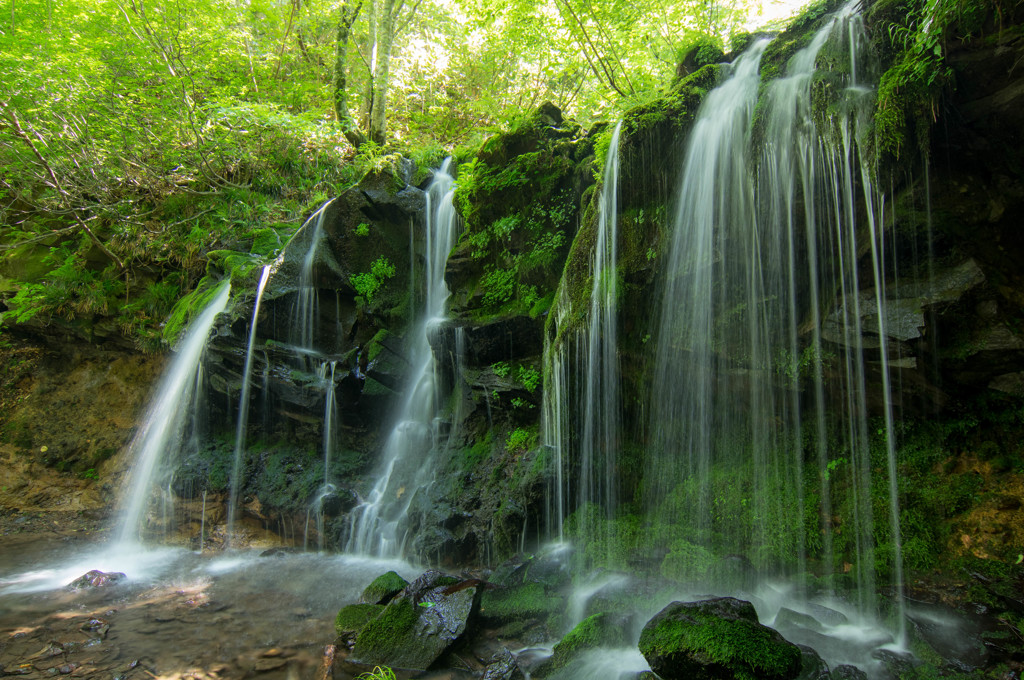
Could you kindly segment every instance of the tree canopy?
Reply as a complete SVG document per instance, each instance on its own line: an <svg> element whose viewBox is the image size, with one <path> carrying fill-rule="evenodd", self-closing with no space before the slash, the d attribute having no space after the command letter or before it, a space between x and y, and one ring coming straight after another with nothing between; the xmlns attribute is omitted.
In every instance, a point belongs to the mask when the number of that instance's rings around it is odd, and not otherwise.
<svg viewBox="0 0 1024 680"><path fill-rule="evenodd" d="M732 5L684 0L254 0L12 0L9 15L0 19L0 208L2 271L10 312L23 321L39 314L75 318L114 314L127 334L153 329L176 298L202 277L206 251L260 241L259 229L273 229L277 242L320 202L357 178L361 169L395 149L434 163L453 149L506 124L547 100L586 123L648 98L670 80L682 50L700 40L722 43L757 10L741 0Z"/></svg>

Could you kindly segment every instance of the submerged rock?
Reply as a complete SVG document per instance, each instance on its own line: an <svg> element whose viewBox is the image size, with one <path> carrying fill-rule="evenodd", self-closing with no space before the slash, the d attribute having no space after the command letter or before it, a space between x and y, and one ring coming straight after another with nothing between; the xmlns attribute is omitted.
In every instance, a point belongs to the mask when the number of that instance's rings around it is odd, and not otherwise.
<svg viewBox="0 0 1024 680"><path fill-rule="evenodd" d="M791 680L799 677L802 665L801 649L787 641L777 632L759 623L754 607L749 603L728 596L690 603L674 602L666 607L647 623L641 634L639 648L654 672L665 680L696 680L741 677L752 677L764 680Z"/></svg>
<svg viewBox="0 0 1024 680"><path fill-rule="evenodd" d="M92 570L71 582L68 586L69 589L76 590L88 588L97 588L112 585L126 578L126 574L119 572L103 572L99 570Z"/></svg>

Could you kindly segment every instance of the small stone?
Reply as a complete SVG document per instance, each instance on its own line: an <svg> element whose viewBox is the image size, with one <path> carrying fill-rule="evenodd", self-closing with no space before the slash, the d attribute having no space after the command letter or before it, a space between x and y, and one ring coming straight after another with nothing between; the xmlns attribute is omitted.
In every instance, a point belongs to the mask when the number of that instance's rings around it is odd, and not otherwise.
<svg viewBox="0 0 1024 680"><path fill-rule="evenodd" d="M286 665L287 661L281 658L264 658L256 661L253 670L256 672L264 672L278 669Z"/></svg>

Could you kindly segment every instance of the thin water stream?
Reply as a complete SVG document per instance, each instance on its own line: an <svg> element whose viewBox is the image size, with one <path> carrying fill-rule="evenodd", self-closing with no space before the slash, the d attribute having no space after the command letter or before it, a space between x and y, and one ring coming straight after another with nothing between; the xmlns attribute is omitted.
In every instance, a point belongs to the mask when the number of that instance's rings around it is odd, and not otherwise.
<svg viewBox="0 0 1024 680"><path fill-rule="evenodd" d="M242 464L245 448L252 377L253 352L257 331L260 308L265 287L274 267L265 265L262 271L257 290L250 327L240 392L233 459L226 535L228 542L232 539L238 503L241 480Z"/></svg>

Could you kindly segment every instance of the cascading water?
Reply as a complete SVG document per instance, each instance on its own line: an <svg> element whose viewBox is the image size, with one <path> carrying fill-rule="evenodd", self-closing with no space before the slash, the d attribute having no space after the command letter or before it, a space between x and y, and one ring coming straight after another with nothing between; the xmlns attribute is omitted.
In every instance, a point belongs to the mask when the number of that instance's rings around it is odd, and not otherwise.
<svg viewBox="0 0 1024 680"><path fill-rule="evenodd" d="M594 253L590 268L591 286L590 304L584 327L561 331L572 315L564 290L560 290L555 309L557 331L567 337L546 338L545 360L550 378L544 397L544 443L554 454L557 490L555 494L557 525L561 526L567 507L603 508L605 517L610 518L618 502L618 460L621 414L617 336L618 275L617 271L619 142L621 121L613 130L606 158ZM574 533L595 537L607 523L594 523L592 513L585 511L578 514ZM569 460L578 462L575 473L563 477L564 465Z"/></svg>
<svg viewBox="0 0 1024 680"><path fill-rule="evenodd" d="M766 85L757 117L759 60L766 43L755 44L736 62L730 78L706 97L689 138L666 270L651 399L653 448L647 462L645 495L658 535L671 537L662 570L681 580L709 578L713 555L742 554L762 576L807 573L809 551L829 583L834 562L832 487L841 476L849 506L842 537L856 557L852 583L861 614L875 617L875 522L871 506L871 439L867 417L871 374L881 375L881 429L889 462L893 582L901 582L892 439L893 421L886 348L884 258L880 216L882 200L872 182L873 169L861 143L873 108L873 90L863 83L865 38L860 17L851 4L834 16L790 62L784 76ZM861 290L857 258L870 250L874 288ZM826 50L834 70L816 73L815 64ZM808 476L818 480L817 498L803 496ZM845 409L827 402L827 392L845 395ZM830 91L837 94L828 111L811 94L826 100Z"/></svg>
<svg viewBox="0 0 1024 680"><path fill-rule="evenodd" d="M227 522L227 536L229 542L233 535L241 480L242 464L245 448L251 386L251 376L254 345L257 329L260 307L265 287L273 269L272 265L265 265L262 271L258 287L250 328L241 386L236 431Z"/></svg>
<svg viewBox="0 0 1024 680"><path fill-rule="evenodd" d="M312 224L312 232L309 245L300 274L297 301L295 308L294 336L292 341L301 349L313 350L316 335L318 314L318 293L314 280L316 258L323 235L323 227L327 210L333 199L324 203L306 222L301 229L305 230Z"/></svg>
<svg viewBox="0 0 1024 680"><path fill-rule="evenodd" d="M126 504L122 513L118 538L121 544L130 545L138 542L144 529L145 509L164 460L176 458L188 436L193 401L199 380L201 362L210 332L216 318L226 307L230 298L230 283L224 280L209 304L191 323L148 411L142 427L130 445L130 457L135 461L126 484L127 491Z"/></svg>
<svg viewBox="0 0 1024 680"><path fill-rule="evenodd" d="M410 364L415 368L395 426L385 445L382 468L377 481L366 500L351 513L350 532L346 547L349 552L389 557L400 556L404 549L410 504L421 489L431 484L439 467L431 454L439 450L435 419L440 403L437 367L428 337L444 321L445 303L450 293L444 281L445 263L457 236L456 214L452 204L453 180L449 173L450 158L435 174L427 193L426 255L424 312L413 336L414 342L410 350Z"/></svg>

